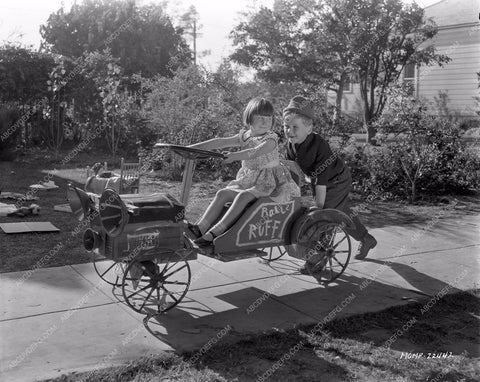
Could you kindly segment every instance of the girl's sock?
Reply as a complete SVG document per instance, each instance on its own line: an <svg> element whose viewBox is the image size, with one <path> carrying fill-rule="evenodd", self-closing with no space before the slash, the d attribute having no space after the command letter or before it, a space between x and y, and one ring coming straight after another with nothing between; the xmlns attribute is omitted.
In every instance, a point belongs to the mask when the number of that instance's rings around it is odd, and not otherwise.
<svg viewBox="0 0 480 382"><path fill-rule="evenodd" d="M213 241L216 236L217 235L215 235L210 231L209 231L205 233L202 238L205 240L209 241Z"/></svg>
<svg viewBox="0 0 480 382"><path fill-rule="evenodd" d="M198 228L202 234L204 233L208 230L209 226L208 222L204 221L200 221L196 223L196 224Z"/></svg>

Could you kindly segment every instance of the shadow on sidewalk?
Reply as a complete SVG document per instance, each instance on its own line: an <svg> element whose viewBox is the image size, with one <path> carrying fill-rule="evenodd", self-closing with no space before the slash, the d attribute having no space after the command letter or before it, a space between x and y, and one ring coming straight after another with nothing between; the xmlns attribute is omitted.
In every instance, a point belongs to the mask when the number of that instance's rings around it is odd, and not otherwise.
<svg viewBox="0 0 480 382"><path fill-rule="evenodd" d="M461 289L456 288L450 284L419 271L413 267L402 263L388 261L384 261L368 258L363 261L390 267L391 269L411 285L426 295L431 297L443 290L449 293L461 292ZM462 274L457 271L459 278ZM455 270L451 271L455 273Z"/></svg>
<svg viewBox="0 0 480 382"><path fill-rule="evenodd" d="M222 293L223 288L212 288L209 296L200 301L187 296L177 307L163 315L147 317L144 321L147 330L158 339L165 342L178 351L190 351L201 348L211 340L216 343L221 340L236 341L247 334L262 333L293 328L300 324L320 322L327 317L331 320L357 314L385 309L392 306L406 304L405 297L412 298L418 297L418 293L375 282L362 290L359 287L364 279L349 275L342 275L339 279L326 287L318 284L307 289L307 285L302 291L293 293L277 292L268 293L255 287L247 287L226 293ZM296 278L309 282L307 277L297 274L289 274L293 279L286 282L294 282ZM220 339L217 335L229 327L228 335ZM272 277L271 283L273 286L277 279ZM226 304L221 304L214 300L219 300ZM222 310L217 308L223 306Z"/></svg>
<svg viewBox="0 0 480 382"><path fill-rule="evenodd" d="M333 381L340 381L346 372L341 362L335 363L331 358L339 358L364 367L376 369L385 367L394 374L402 375L402 371L392 359L398 359L401 353L419 352L423 354L444 352L458 355L463 353L475 358L480 354L475 337L475 328L466 330L472 323L471 309L475 310L479 300L466 292L467 297L462 297L457 309L454 302L436 304L424 316L421 311L430 298L425 296L420 300L418 293L374 281L361 291L359 287L364 279L349 275L343 275L338 281L327 287L320 286L293 293L273 293L264 298L265 292L255 287L247 287L224 294L221 288L212 288L212 295L203 302L189 298L164 315L145 317L144 324L147 330L160 341L167 343L179 353L187 352L194 359L198 359L227 378L245 380L246 373L254 379L262 375L294 347L302 337L297 329L306 330L304 324L324 323L321 329L334 338L357 341L355 345L357 353L344 352L343 348L335 349L330 343L324 353L315 346L302 347L290 365L295 368L300 363L311 372L323 377L327 376ZM440 290L449 284L422 274L411 267L396 263L389 266L421 290L425 290L424 281L434 290ZM241 355L242 359L230 359L231 366L215 362L214 353L203 358L216 344L221 344L224 352L233 349L231 354ZM357 350L363 348L369 354L377 349L390 355L384 359L366 358ZM228 304L230 308L219 311L214 305L216 299ZM384 346L394 335L398 335L389 348L400 353L388 352ZM259 297L262 302L252 312L248 310ZM299 369L295 380L301 380L304 371ZM256 339L260 336L265 342L264 346ZM293 278L305 278L299 275L289 274ZM417 321L411 326L406 324L413 319ZM273 337L280 337L278 341L269 341ZM452 299L456 296L445 296L445 300ZM319 329L314 335L323 336ZM288 376L292 377L295 373L290 370ZM278 342L273 348L269 342Z"/></svg>

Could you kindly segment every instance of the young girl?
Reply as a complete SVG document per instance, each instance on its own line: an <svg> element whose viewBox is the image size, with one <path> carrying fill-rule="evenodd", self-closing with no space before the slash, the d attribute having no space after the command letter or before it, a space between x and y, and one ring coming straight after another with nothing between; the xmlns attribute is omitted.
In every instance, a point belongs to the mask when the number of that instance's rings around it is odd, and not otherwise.
<svg viewBox="0 0 480 382"><path fill-rule="evenodd" d="M274 109L272 104L264 98L255 98L250 101L243 112L243 123L249 129L241 129L239 133L231 137L216 138L189 146L205 150L241 146L241 151L227 153L224 163L242 160L242 166L237 174L236 179L230 182L227 187L218 191L214 199L196 225L189 224L189 228L196 237L202 237L194 241L199 245L210 245L215 237L225 232L244 210L247 205L257 198L264 196L270 196L274 202L283 203L296 196L300 196L300 189L293 180L288 169L280 163L278 148L278 136L271 130L274 124ZM231 206L219 222L212 227L213 222L221 215L224 204L228 202L232 202Z"/></svg>

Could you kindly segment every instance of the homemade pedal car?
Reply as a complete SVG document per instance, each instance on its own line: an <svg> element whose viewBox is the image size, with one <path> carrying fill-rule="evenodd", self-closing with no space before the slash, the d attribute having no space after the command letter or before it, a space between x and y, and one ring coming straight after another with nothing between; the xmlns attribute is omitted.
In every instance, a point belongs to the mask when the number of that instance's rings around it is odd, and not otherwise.
<svg viewBox="0 0 480 382"><path fill-rule="evenodd" d="M95 198L80 189L69 186L68 197L73 212L88 228L84 231L83 241L86 249L95 253L93 262L97 272L102 279L114 286L121 287L124 300L135 311L148 314L164 313L178 304L187 293L191 279L190 261L196 259L199 254L216 258L222 261L232 261L257 255L267 261L275 261L286 254L303 259L313 256L320 258L325 268L314 276L326 284L339 277L347 267L351 253L351 242L346 230L354 225L347 215L337 210L302 207L298 197L286 203L276 203L267 196L254 201L228 230L214 239L211 247L197 247L194 243L185 218L185 209L187 205L196 159L223 158L221 153L174 145L158 143L155 148L170 150L186 159L180 201L167 193L139 194L119 194L111 189L104 190L100 197ZM98 261L98 254L112 261Z"/></svg>

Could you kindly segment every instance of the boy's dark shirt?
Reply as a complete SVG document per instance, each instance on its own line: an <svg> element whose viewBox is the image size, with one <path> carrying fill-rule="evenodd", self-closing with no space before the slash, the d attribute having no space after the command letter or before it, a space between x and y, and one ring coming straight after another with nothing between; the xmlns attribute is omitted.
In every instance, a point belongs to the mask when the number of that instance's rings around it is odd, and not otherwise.
<svg viewBox="0 0 480 382"><path fill-rule="evenodd" d="M327 142L319 135L311 132L301 144L295 144L296 153L294 153L291 142L287 144L287 159L296 161L304 173L312 178L312 185L326 185L338 175L344 172L345 164L342 159L338 157L336 153L332 153L331 149Z"/></svg>

